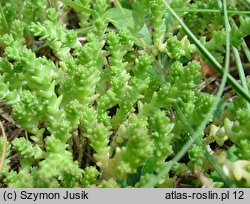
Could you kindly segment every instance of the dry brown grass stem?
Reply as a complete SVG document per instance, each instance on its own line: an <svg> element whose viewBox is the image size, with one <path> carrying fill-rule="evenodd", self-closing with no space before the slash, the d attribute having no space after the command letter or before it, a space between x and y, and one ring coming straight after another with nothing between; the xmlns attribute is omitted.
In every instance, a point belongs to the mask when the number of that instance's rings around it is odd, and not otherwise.
<svg viewBox="0 0 250 204"><path fill-rule="evenodd" d="M4 126L3 125L1 121L0 122L0 126L2 134L2 141L3 139L2 148L1 156L0 165L0 172L1 172L3 167L5 156L6 151L7 139L5 132Z"/></svg>

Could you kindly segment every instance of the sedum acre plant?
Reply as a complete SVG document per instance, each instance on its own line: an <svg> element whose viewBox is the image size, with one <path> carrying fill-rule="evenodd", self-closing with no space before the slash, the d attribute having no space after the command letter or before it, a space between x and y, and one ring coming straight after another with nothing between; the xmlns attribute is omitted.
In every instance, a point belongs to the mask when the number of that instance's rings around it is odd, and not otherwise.
<svg viewBox="0 0 250 204"><path fill-rule="evenodd" d="M248 47L250 30L249 5L234 1L194 0L165 1L161 0L116 1L98 0L60 0L23 0L3 1L0 6L0 78L1 122L2 136L0 142L0 187L44 188L61 187L188 187L250 187L250 123L250 97L249 93L250 81L245 72L249 72L250 55ZM207 76L204 71L211 72L211 68L218 72ZM226 81L230 86L230 92L224 91ZM211 77L216 82L211 84Z"/></svg>

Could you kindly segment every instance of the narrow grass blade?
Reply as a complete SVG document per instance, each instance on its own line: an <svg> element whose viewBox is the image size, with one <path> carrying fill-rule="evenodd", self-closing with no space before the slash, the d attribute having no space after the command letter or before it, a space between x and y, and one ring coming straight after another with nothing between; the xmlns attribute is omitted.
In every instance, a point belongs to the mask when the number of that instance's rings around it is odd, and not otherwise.
<svg viewBox="0 0 250 204"><path fill-rule="evenodd" d="M248 60L249 63L250 61L250 52L248 47L245 41L243 39L243 42L242 47L246 56Z"/></svg>
<svg viewBox="0 0 250 204"><path fill-rule="evenodd" d="M3 25L6 33L9 29L9 27L4 14L1 3L0 5L0 12L2 17L3 23Z"/></svg>
<svg viewBox="0 0 250 204"><path fill-rule="evenodd" d="M192 40L199 50L208 60L213 67L222 75L223 75L224 71L221 65L214 57L202 44L196 37L192 32L186 25L173 10L165 0L165 4L171 13L176 19L180 24L186 32L187 34ZM231 75L227 75L228 79L228 83L235 89L235 91L249 102L250 102L250 95L245 92L245 91L237 82Z"/></svg>
<svg viewBox="0 0 250 204"><path fill-rule="evenodd" d="M94 12L92 10L84 6L83 6L80 4L76 2L69 0L61 0L61 2L62 2L68 6L72 7L73 8L82 12L88 13L91 14Z"/></svg>
<svg viewBox="0 0 250 204"><path fill-rule="evenodd" d="M181 8L174 8L172 9L176 12L186 12L188 13L193 12L208 13L221 13L221 10L217 9L197 9ZM237 14L242 15L244 14L249 15L250 13L250 11L245 11L233 10L229 10L228 13L231 14ZM171 11L168 9L166 9L166 11Z"/></svg>
<svg viewBox="0 0 250 204"><path fill-rule="evenodd" d="M7 138L6 136L4 127L1 121L0 122L0 127L2 134L2 142L3 140L2 145L2 149L0 161L0 173L1 173L4 163L5 156L6 152Z"/></svg>
<svg viewBox="0 0 250 204"><path fill-rule="evenodd" d="M236 64L236 65L239 75L242 85L246 93L249 94L249 92L247 84L246 77L244 71L244 69L241 62L239 51L234 47L232 47L232 49L234 56ZM246 101L246 105L248 110L250 110L250 106L249 102Z"/></svg>

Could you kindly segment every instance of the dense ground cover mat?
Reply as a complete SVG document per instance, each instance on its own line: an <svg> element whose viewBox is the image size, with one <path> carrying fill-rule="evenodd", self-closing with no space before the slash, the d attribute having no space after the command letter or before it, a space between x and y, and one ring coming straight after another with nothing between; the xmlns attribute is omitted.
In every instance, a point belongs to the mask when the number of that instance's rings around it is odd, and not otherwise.
<svg viewBox="0 0 250 204"><path fill-rule="evenodd" d="M0 117L1 123L0 156L0 186L21 188L84 187L152 187L250 187L250 80L248 76L250 67L249 37L250 31L250 0L111 0L2 0L0 6Z"/></svg>

